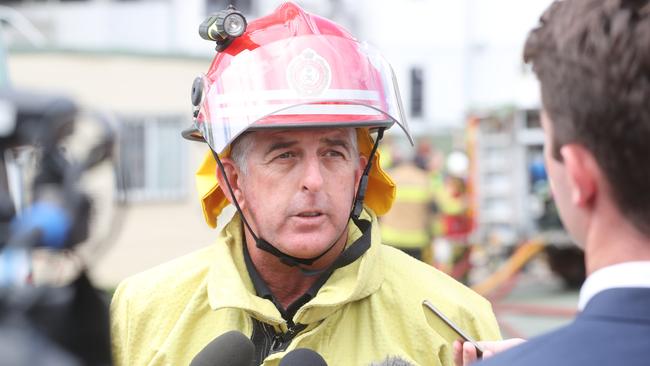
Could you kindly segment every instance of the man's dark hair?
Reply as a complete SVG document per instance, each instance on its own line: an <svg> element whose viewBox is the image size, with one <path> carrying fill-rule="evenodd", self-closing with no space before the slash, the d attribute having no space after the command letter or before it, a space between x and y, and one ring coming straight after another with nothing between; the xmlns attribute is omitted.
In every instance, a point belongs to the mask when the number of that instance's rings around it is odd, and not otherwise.
<svg viewBox="0 0 650 366"><path fill-rule="evenodd" d="M552 124L553 134L553 157L561 161L559 149L567 143L579 143L591 151L608 180L615 200L623 213L644 234L650 236L650 0L565 0L554 2L541 17L539 26L530 33L525 45L524 60L531 64L540 81L543 106Z"/></svg>

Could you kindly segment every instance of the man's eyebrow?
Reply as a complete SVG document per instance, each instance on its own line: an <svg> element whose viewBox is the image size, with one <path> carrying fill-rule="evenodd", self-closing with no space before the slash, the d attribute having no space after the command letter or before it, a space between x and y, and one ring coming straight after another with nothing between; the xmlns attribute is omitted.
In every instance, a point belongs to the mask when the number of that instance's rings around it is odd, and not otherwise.
<svg viewBox="0 0 650 366"><path fill-rule="evenodd" d="M350 150L351 145L348 141L344 139L334 138L322 138L321 141L330 146L339 146L345 148L346 150Z"/></svg>
<svg viewBox="0 0 650 366"><path fill-rule="evenodd" d="M291 147L297 144L299 142L294 140L289 140L291 141L279 141L274 143L270 145L268 149L266 150L265 155L273 152L274 151Z"/></svg>

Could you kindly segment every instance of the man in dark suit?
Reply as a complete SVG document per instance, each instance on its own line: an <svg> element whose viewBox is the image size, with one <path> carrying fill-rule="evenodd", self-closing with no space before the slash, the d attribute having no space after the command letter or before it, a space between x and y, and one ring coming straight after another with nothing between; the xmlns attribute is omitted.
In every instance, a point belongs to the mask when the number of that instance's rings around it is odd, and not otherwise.
<svg viewBox="0 0 650 366"><path fill-rule="evenodd" d="M499 352L479 365L650 365L650 174L650 0L566 0L554 2L541 18L540 25L529 34L523 55L540 80L543 109L542 121L545 133L545 159L555 199L565 226L577 244L584 250L588 277L580 292L579 314L570 325L502 352L517 341L485 342L486 356ZM456 364L468 364L476 359L475 350L469 343L455 343Z"/></svg>

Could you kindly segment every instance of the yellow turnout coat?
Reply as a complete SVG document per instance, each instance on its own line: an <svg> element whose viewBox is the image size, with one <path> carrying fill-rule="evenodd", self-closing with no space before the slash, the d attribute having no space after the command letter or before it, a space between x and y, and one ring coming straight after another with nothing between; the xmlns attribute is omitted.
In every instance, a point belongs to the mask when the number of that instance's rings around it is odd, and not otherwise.
<svg viewBox="0 0 650 366"><path fill-rule="evenodd" d="M366 366L390 356L398 356L416 365L453 365L451 344L457 337L451 330L434 322L431 313L421 305L426 298L476 339L500 339L498 327L489 303L471 290L441 272L393 248L381 244L377 220L373 212L367 209L362 218L372 221L372 243L370 249L353 263L336 270L318 292L314 298L297 311L293 322L308 325L291 343L284 352L270 354L264 361L264 366L277 366L283 355L296 348L310 348L321 354L330 366L351 365ZM252 330L252 318L274 326L278 332L287 330L287 325L271 301L257 297L243 259L241 219L236 215L221 233L215 244L127 279L116 290L111 307L114 354L116 365L188 365L196 354L213 339L229 330L238 330L250 337ZM350 221L348 245L360 236L360 230Z"/></svg>

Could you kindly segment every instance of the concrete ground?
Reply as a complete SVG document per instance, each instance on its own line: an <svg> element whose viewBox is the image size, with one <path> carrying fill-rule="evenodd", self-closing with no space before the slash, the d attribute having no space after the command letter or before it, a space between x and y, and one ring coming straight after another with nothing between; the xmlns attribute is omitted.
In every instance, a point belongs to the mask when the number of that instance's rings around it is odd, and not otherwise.
<svg viewBox="0 0 650 366"><path fill-rule="evenodd" d="M558 328L569 323L575 315L577 307L579 291L575 289L567 289L561 281L551 275L541 277L525 273L520 276L511 292L501 299L492 301L495 312L504 338L513 337L529 338Z"/></svg>

